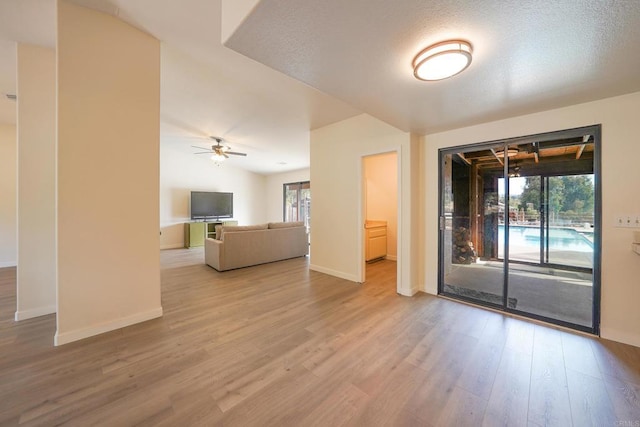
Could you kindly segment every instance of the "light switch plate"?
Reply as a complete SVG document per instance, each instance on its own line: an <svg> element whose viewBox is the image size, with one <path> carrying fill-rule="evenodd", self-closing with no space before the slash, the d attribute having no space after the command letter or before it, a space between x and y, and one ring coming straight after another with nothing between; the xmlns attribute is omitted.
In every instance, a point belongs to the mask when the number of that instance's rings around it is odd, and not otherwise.
<svg viewBox="0 0 640 427"><path fill-rule="evenodd" d="M614 227L625 228L640 228L640 214L619 214L615 216Z"/></svg>

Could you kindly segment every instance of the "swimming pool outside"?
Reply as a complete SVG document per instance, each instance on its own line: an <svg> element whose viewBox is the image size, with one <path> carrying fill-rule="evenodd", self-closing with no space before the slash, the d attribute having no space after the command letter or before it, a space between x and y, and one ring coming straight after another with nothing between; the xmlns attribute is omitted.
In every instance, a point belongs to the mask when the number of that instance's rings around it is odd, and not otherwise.
<svg viewBox="0 0 640 427"><path fill-rule="evenodd" d="M584 252L593 252L593 243L586 235L572 228L550 228L549 232L549 249L570 250ZM509 229L510 245L521 246L528 246L540 249L540 227L535 227L514 225L510 225ZM499 241L502 242L504 238L504 225L499 225ZM592 235L592 232L587 233Z"/></svg>
<svg viewBox="0 0 640 427"><path fill-rule="evenodd" d="M560 227L549 227L549 262L553 263L584 267L592 267L593 251L593 230L578 231L574 228ZM539 226L509 225L509 237L510 259L534 262L540 262L540 241L541 235ZM504 240L504 225L499 225L498 233L499 257L504 258L503 244Z"/></svg>

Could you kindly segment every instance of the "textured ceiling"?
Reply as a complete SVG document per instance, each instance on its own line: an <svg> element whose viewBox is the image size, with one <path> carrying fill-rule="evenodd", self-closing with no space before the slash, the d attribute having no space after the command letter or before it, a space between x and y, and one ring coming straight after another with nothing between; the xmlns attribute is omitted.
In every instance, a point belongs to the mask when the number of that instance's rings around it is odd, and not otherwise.
<svg viewBox="0 0 640 427"><path fill-rule="evenodd" d="M483 0L479 1L425 0L384 1L380 0L326 0L321 2L293 0L261 0L226 42L226 46L342 100L405 131L427 133L574 104L640 90L640 5L639 1L569 0ZM473 62L466 71L450 79L438 82L421 82L413 77L411 63L417 52L431 44L451 38L469 40L474 46Z"/></svg>
<svg viewBox="0 0 640 427"><path fill-rule="evenodd" d="M360 112L339 100L222 46L220 39L221 29L221 0L71 0L75 3L113 15L161 40L161 142L178 146L186 152L196 151L190 145L208 146L208 140L193 138L214 135L225 137L235 150L248 152L248 157L229 159L233 166L265 174L309 167L309 130L356 115ZM55 0L0 0L0 83L15 88L15 54L9 59L10 52L15 52L15 41L48 46L55 46ZM3 101L0 99L0 121L15 123L15 117L3 117Z"/></svg>
<svg viewBox="0 0 640 427"><path fill-rule="evenodd" d="M232 159L232 165L265 174L309 166L309 130L365 111L401 129L426 133L553 108L640 90L640 7L638 1L571 0L505 1L404 0L393 2L378 0L323 1L261 0L226 43L229 49L220 44L222 0L72 0L78 4L112 14L162 40L161 134L163 143L176 144L189 153L194 143L209 143L192 137L215 135L226 137L234 149L250 153L246 159ZM15 41L51 46L55 43L55 0L0 0L0 92L15 90ZM415 54L427 45L449 38L467 38L474 46L474 58L469 70L451 79L439 82L421 82L413 78L410 64ZM15 104L0 98L0 122L15 122Z"/></svg>
<svg viewBox="0 0 640 427"><path fill-rule="evenodd" d="M227 160L230 165L265 174L309 167L309 130L358 114L359 111L336 99L222 46L220 39L221 29L221 0L73 0L78 3L113 15L151 34L162 41L161 66L161 137L163 143L177 144L190 153L196 151L190 145L208 146L209 142L195 137L220 136L225 138L233 149L248 153L247 158L234 158Z"/></svg>

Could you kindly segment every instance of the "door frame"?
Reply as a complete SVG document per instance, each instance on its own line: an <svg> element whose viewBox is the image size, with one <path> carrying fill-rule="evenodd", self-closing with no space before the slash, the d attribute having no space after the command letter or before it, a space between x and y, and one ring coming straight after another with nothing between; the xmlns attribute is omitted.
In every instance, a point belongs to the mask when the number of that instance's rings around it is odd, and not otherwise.
<svg viewBox="0 0 640 427"><path fill-rule="evenodd" d="M283 201L282 205L283 217L283 221L286 221L286 208L287 186L290 185L296 185L309 184L309 188L311 188L310 180L291 182L283 183ZM298 204L300 201L300 193L302 189L298 187L297 192L297 198ZM300 205L298 205L298 221L300 221Z"/></svg>
<svg viewBox="0 0 640 427"><path fill-rule="evenodd" d="M600 334L601 271L602 229L602 172L601 161L602 141L601 136L602 124L588 126L517 137L475 143L439 149L438 199L437 211L439 220L438 241L438 294L467 301L474 304L496 308L503 311L598 335ZM498 146L506 148L510 145L538 142L581 136L587 134L594 135L594 157L593 162L594 184L594 227L592 289L592 327L587 327L507 307L508 289L509 259L509 239L505 237L503 272L504 281L503 304L500 306L454 295L444 292L444 237L442 220L443 216L443 183L444 159L446 155L453 155ZM505 206L508 206L509 184L507 177L509 164L505 162L504 167L505 187ZM505 236L508 236L508 220L505 220ZM509 215L507 209L504 215Z"/></svg>
<svg viewBox="0 0 640 427"><path fill-rule="evenodd" d="M358 175L360 180L359 191L359 209L358 216L359 220L358 229L359 261L358 278L358 282L363 284L366 280L365 241L366 235L364 226L366 219L366 182L364 172L364 166L365 158L382 154L396 153L396 170L397 194L396 207L397 211L396 238L397 255L396 264L396 289L397 293L402 294L402 272L401 263L403 258L402 243L403 239L402 234L402 202L403 198L402 173L402 147L393 147L395 148L382 149L369 152L360 155L360 160L358 164Z"/></svg>

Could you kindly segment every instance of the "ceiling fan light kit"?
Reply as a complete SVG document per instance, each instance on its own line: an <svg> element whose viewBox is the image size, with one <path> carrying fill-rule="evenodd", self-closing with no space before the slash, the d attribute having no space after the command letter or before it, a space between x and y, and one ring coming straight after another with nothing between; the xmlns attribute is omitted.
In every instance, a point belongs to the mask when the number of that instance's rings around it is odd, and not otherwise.
<svg viewBox="0 0 640 427"><path fill-rule="evenodd" d="M436 81L445 79L456 75L465 70L471 64L472 58L472 47L469 42L461 40L449 40L431 45L417 54L413 61L414 76L419 80L428 81Z"/></svg>
<svg viewBox="0 0 640 427"><path fill-rule="evenodd" d="M210 139L216 141L216 145L212 145L210 149L197 146L192 146L192 147L201 149L206 151L194 153L195 154L211 154L211 159L217 166L221 163L231 155L241 156L246 157L247 155L246 153L236 152L231 151L230 147L226 145L222 145L223 139L219 137L211 136Z"/></svg>

